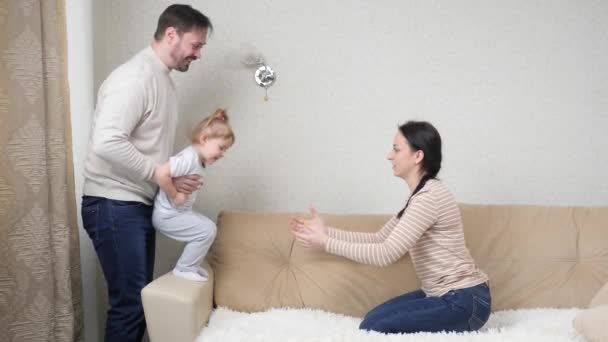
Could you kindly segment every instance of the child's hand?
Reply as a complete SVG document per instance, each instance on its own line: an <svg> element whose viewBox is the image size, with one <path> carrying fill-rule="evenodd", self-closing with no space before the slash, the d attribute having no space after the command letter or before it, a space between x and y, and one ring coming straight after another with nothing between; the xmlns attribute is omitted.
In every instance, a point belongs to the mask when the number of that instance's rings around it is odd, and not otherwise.
<svg viewBox="0 0 608 342"><path fill-rule="evenodd" d="M187 201L188 197L186 194L180 192L179 191L173 200L173 201L177 206L181 206L182 205Z"/></svg>
<svg viewBox="0 0 608 342"><path fill-rule="evenodd" d="M163 173L162 165L156 166L153 174L153 179L155 183L160 184L161 184L162 180L162 171Z"/></svg>

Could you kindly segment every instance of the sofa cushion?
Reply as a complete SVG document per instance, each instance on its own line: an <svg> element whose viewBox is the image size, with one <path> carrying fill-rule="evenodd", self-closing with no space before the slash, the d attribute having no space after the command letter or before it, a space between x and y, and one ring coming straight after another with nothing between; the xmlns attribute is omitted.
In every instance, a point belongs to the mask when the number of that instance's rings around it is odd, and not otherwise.
<svg viewBox="0 0 608 342"><path fill-rule="evenodd" d="M214 298L217 305L245 312L264 311L273 307L312 307L353 316L361 317L375 306L393 297L417 288L418 284L413 272L411 263L407 257L388 267L380 268L360 264L320 251L303 248L293 240L288 223L292 213L246 213L222 212L218 218L218 234L210 254L210 260L215 272ZM358 231L375 231L389 219L389 215L323 215L328 224Z"/></svg>
<svg viewBox="0 0 608 342"><path fill-rule="evenodd" d="M601 341L608 341L608 329L605 328L608 326L608 283L606 283L594 297L591 301L589 308L577 315L573 322L574 328L590 342Z"/></svg>
<svg viewBox="0 0 608 342"><path fill-rule="evenodd" d="M608 305L608 281L593 298L589 306L591 308L597 306L604 305Z"/></svg>
<svg viewBox="0 0 608 342"><path fill-rule="evenodd" d="M606 328L608 325L608 305L600 305L585 310L578 315L574 320L573 325L577 332L584 336L587 341L592 342L603 342L608 341L608 329Z"/></svg>

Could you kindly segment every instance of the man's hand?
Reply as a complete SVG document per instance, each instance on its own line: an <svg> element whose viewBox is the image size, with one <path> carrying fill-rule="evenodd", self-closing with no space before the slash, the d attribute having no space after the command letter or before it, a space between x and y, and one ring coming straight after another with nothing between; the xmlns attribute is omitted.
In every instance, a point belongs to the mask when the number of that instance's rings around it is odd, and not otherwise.
<svg viewBox="0 0 608 342"><path fill-rule="evenodd" d="M183 176L172 178L173 184L177 191L184 194L189 195L200 188L203 185L201 176L194 174Z"/></svg>

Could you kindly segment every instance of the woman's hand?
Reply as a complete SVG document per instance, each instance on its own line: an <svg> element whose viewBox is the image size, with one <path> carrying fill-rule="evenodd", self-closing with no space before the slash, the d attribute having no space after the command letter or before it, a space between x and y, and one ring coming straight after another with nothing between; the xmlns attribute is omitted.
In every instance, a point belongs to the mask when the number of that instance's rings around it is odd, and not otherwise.
<svg viewBox="0 0 608 342"><path fill-rule="evenodd" d="M293 217L290 221L290 226L295 238L302 246L306 247L319 248L323 249L328 239L327 230L324 222L317 212L315 208L310 207L311 219L305 219Z"/></svg>
<svg viewBox="0 0 608 342"><path fill-rule="evenodd" d="M188 195L192 194L195 191L199 189L203 185L202 180L200 176L196 174L187 175L173 178L172 179L173 185L178 192Z"/></svg>

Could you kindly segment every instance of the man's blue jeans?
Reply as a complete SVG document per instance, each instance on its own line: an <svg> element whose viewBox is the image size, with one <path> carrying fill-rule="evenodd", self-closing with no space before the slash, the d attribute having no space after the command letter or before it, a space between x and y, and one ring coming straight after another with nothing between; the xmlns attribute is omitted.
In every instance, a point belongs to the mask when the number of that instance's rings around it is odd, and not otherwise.
<svg viewBox="0 0 608 342"><path fill-rule="evenodd" d="M491 297L488 285L484 283L473 287L457 290L452 290L440 297L427 297L424 292L420 290L408 293L392 299L378 306L368 313L360 325L360 329L377 331L384 333L406 333L452 331L457 332L474 331L480 329L489 318L491 310Z"/></svg>
<svg viewBox="0 0 608 342"><path fill-rule="evenodd" d="M152 207L139 202L113 200L100 197L83 196L81 213L84 227L92 241L101 265L108 287L108 295L111 308L107 312L105 336L105 341L117 342L128 341L140 341L145 331L145 323L141 298L141 289L152 280L154 263L155 247L155 231L151 222L152 214Z"/></svg>

